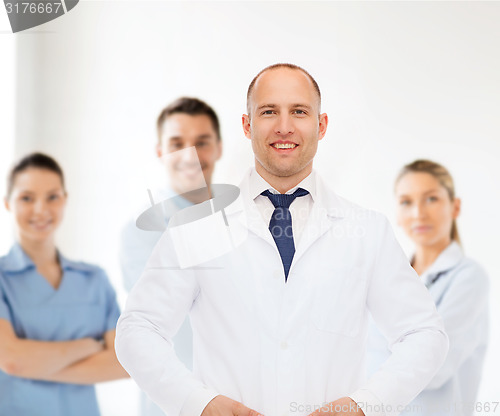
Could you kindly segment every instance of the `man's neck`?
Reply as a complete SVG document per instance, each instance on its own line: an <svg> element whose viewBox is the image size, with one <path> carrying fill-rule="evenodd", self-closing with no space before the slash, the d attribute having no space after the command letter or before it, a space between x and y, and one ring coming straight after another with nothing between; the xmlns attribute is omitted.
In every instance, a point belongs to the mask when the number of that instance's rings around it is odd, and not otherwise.
<svg viewBox="0 0 500 416"><path fill-rule="evenodd" d="M296 186L306 178L312 171L312 163L307 166L302 170L290 176L278 176L274 175L266 170L256 161L255 168L258 174L269 184L275 189L282 194L284 194L288 191Z"/></svg>
<svg viewBox="0 0 500 416"><path fill-rule="evenodd" d="M212 198L211 190L209 182L207 186L199 189L188 191L190 192L183 192L178 189L173 189L178 195L182 195L182 197L194 204L198 204L208 200Z"/></svg>

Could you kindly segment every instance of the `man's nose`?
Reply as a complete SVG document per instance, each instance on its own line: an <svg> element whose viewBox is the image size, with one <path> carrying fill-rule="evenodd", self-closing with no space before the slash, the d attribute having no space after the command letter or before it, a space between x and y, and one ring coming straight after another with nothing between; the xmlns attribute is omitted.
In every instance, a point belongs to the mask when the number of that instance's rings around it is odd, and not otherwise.
<svg viewBox="0 0 500 416"><path fill-rule="evenodd" d="M196 147L195 146L191 146L186 148L181 151L182 153L181 158L182 162L191 164L192 163L199 163L199 159L197 153Z"/></svg>
<svg viewBox="0 0 500 416"><path fill-rule="evenodd" d="M289 116L291 115L280 115L278 118L275 128L275 133L279 135L284 136L295 133L294 132L294 124L293 119Z"/></svg>

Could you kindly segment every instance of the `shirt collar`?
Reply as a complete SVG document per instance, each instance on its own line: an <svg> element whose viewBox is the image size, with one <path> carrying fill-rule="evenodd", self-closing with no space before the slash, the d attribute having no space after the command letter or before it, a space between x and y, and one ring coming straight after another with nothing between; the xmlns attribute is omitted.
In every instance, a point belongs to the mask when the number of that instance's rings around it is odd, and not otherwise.
<svg viewBox="0 0 500 416"><path fill-rule="evenodd" d="M268 190L272 193L278 194L279 192L270 185L253 167L250 172L249 183L250 195L253 201L259 196L263 191ZM286 194L292 194L299 187L308 191L314 202L316 198L316 173L313 169L313 171L297 185L286 192Z"/></svg>
<svg viewBox="0 0 500 416"><path fill-rule="evenodd" d="M57 253L59 260L60 266L63 271L68 270L75 270L80 271L85 273L89 273L93 271L93 266L90 265L82 262L73 261L68 259L60 253L58 249Z"/></svg>
<svg viewBox="0 0 500 416"><path fill-rule="evenodd" d="M17 241L12 247L7 255L3 259L2 269L7 272L17 273L36 268L35 264L22 248L20 244ZM89 266L83 263L71 261L64 257L58 250L57 253L62 270L72 269L87 272L89 271Z"/></svg>
<svg viewBox="0 0 500 416"><path fill-rule="evenodd" d="M160 203L170 198L178 208L183 209L193 205L193 203L182 196L182 194L179 194L169 187L159 187L152 190L152 194L155 204Z"/></svg>
<svg viewBox="0 0 500 416"><path fill-rule="evenodd" d="M455 267L464 257L463 251L460 246L456 241L452 241L446 249L441 252L441 253L431 266L421 275L422 280L426 285L431 284L434 279L440 274L448 271Z"/></svg>
<svg viewBox="0 0 500 416"><path fill-rule="evenodd" d="M33 262L21 247L19 243L16 242L11 248L9 252L3 259L3 270L9 272L20 272L32 268L36 268Z"/></svg>

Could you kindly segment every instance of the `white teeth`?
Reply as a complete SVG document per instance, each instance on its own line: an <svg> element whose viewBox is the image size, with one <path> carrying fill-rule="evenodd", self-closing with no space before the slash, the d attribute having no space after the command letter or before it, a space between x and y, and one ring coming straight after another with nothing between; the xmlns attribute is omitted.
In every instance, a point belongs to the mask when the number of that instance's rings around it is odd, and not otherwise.
<svg viewBox="0 0 500 416"><path fill-rule="evenodd" d="M289 143L284 144L280 143L276 143L272 146L278 149L286 149L295 148L296 146L295 144Z"/></svg>

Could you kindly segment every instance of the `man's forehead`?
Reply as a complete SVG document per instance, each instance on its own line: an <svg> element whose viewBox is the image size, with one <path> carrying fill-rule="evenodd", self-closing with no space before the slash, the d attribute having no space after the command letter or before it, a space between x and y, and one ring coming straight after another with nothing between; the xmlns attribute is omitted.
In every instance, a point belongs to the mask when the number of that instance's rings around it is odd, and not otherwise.
<svg viewBox="0 0 500 416"><path fill-rule="evenodd" d="M306 74L299 70L287 68L278 68L269 70L260 75L256 81L250 99L253 107L265 104L275 104L288 102L292 105L301 104L314 104L319 103L319 97L312 82ZM275 102L262 103L271 100Z"/></svg>
<svg viewBox="0 0 500 416"><path fill-rule="evenodd" d="M199 114L193 115L185 113L175 113L170 116L163 122L162 129L163 134L169 134L173 132L186 132L186 133L199 131L210 132L215 132L211 119L206 114Z"/></svg>

